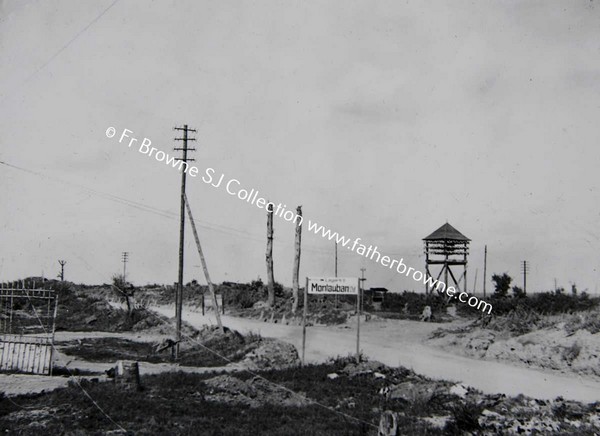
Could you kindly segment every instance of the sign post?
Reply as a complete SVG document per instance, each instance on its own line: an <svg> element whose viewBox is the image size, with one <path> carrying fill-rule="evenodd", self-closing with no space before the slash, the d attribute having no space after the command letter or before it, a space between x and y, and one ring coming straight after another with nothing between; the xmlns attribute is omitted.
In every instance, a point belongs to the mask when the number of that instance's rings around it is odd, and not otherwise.
<svg viewBox="0 0 600 436"><path fill-rule="evenodd" d="M304 290L304 296L303 319L303 327L302 350L302 365L304 365L305 361L305 355L306 333L306 323L308 300L308 289L309 279L307 276L306 280L306 284Z"/></svg>
<svg viewBox="0 0 600 436"><path fill-rule="evenodd" d="M340 277L321 277L311 278L307 277L304 295L303 330L302 347L302 363L304 366L305 358L306 334L306 322L308 311L308 294L319 295L357 295L357 360L359 359L360 317L360 287L358 278Z"/></svg>

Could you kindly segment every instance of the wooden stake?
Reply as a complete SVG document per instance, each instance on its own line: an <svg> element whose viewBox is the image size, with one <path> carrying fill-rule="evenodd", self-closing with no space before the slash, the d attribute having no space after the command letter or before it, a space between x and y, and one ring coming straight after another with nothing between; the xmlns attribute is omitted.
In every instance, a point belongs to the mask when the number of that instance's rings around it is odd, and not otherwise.
<svg viewBox="0 0 600 436"><path fill-rule="evenodd" d="M483 295L484 299L486 295L486 282L487 276L486 278L487 266L487 245L485 245L484 258L484 264L483 283Z"/></svg>
<svg viewBox="0 0 600 436"><path fill-rule="evenodd" d="M293 292L292 313L296 313L298 307L299 291L299 272L300 266L301 244L302 222L302 207L298 205L297 210L297 214L300 218L300 222L296 223L295 236L295 254L293 274Z"/></svg>
<svg viewBox="0 0 600 436"><path fill-rule="evenodd" d="M190 221L201 262L204 272L206 280L208 284L209 291L211 295L216 316L218 326L221 333L224 334L224 329L221 321L218 304L214 290L213 284L210 278L205 259L203 253L193 217L186 194L184 192L185 205L187 209L188 215Z"/></svg>
<svg viewBox="0 0 600 436"><path fill-rule="evenodd" d="M267 239L266 262L267 269L268 287L268 297L267 301L268 307L273 308L275 301L274 281L273 260L273 254L272 256L273 248L273 207L271 202L271 207L267 209Z"/></svg>

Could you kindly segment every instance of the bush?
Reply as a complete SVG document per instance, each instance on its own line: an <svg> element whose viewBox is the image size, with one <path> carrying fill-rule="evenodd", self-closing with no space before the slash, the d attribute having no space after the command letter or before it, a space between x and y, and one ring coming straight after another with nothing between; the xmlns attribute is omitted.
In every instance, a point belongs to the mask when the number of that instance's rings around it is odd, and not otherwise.
<svg viewBox="0 0 600 436"><path fill-rule="evenodd" d="M240 283L225 282L217 287L217 292L223 293L224 303L226 307L231 308L247 309L252 307L257 302L267 300L267 285L262 282L259 278L248 284ZM276 282L274 286L276 301L276 305L278 299L286 297L286 292L281 284Z"/></svg>
<svg viewBox="0 0 600 436"><path fill-rule="evenodd" d="M570 365L579 355L581 351L581 347L576 342L571 345L571 346L564 349L562 353L562 358Z"/></svg>
<svg viewBox="0 0 600 436"><path fill-rule="evenodd" d="M481 430L478 420L483 410L483 406L472 403L458 403L452 410L453 420L447 423L444 430L449 434L464 435L462 434L476 432Z"/></svg>
<svg viewBox="0 0 600 436"><path fill-rule="evenodd" d="M506 315L517 311L534 312L543 315L548 315L569 314L586 311L598 307L600 302L600 298L590 298L588 294L584 292L580 294L567 294L560 292L545 292L533 294L524 294L518 287L514 287L513 297L505 296L501 296L494 294L485 300L493 305L492 315ZM480 311L465 304L457 305L459 315L465 316L477 316L482 315ZM590 328L594 324L591 318L589 321Z"/></svg>
<svg viewBox="0 0 600 436"><path fill-rule="evenodd" d="M568 321L565 326L565 330L570 334L572 334L579 330L587 330L593 334L600 332L600 315L596 310L591 312L582 314L575 315Z"/></svg>
<svg viewBox="0 0 600 436"><path fill-rule="evenodd" d="M267 295L267 291L266 287L261 280L256 280L248 284L227 283L219 286L218 290L222 293L225 306L229 308L239 308L244 309L251 308L256 302L266 300Z"/></svg>

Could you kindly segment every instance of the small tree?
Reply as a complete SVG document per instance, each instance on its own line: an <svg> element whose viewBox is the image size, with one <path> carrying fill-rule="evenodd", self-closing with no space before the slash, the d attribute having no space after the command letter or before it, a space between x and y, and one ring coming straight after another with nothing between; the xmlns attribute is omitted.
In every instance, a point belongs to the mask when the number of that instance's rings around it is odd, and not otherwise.
<svg viewBox="0 0 600 436"><path fill-rule="evenodd" d="M492 281L494 282L495 286L494 296L500 298L504 298L508 296L508 293L512 279L506 272L501 275L494 274L492 277Z"/></svg>
<svg viewBox="0 0 600 436"><path fill-rule="evenodd" d="M519 287L517 286L513 286L512 291L513 293L513 297L518 299L519 298L524 298L526 295L525 291Z"/></svg>
<svg viewBox="0 0 600 436"><path fill-rule="evenodd" d="M133 297L135 289L132 284L127 282L122 274L115 274L112 278L112 286L115 291L121 300L125 302L127 307L128 314L130 317L132 313L131 300Z"/></svg>

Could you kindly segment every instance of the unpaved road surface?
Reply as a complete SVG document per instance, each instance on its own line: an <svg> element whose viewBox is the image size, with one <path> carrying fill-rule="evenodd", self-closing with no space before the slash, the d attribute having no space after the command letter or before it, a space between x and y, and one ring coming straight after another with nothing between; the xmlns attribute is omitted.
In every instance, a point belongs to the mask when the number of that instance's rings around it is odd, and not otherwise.
<svg viewBox="0 0 600 436"><path fill-rule="evenodd" d="M431 378L457 381L487 393L504 393L508 395L522 394L539 399L553 399L557 397L585 402L600 401L600 383L573 375L564 375L557 372L526 368L500 362L477 360L452 354L423 344L430 333L438 328L439 324L397 320L387 320L361 323L361 334L360 349L369 357L391 366L404 366ZM347 355L356 351L356 328L354 324L343 327L307 327L306 358L307 362L322 362L331 357ZM292 344L301 352L302 342L302 327L296 326L266 323L250 319L222 316L223 323L230 328L240 331L260 333L264 337L277 338ZM183 319L195 327L200 327L204 324L217 324L212 312L205 316L184 308ZM173 305L152 308L166 317L172 317L174 313Z"/></svg>

